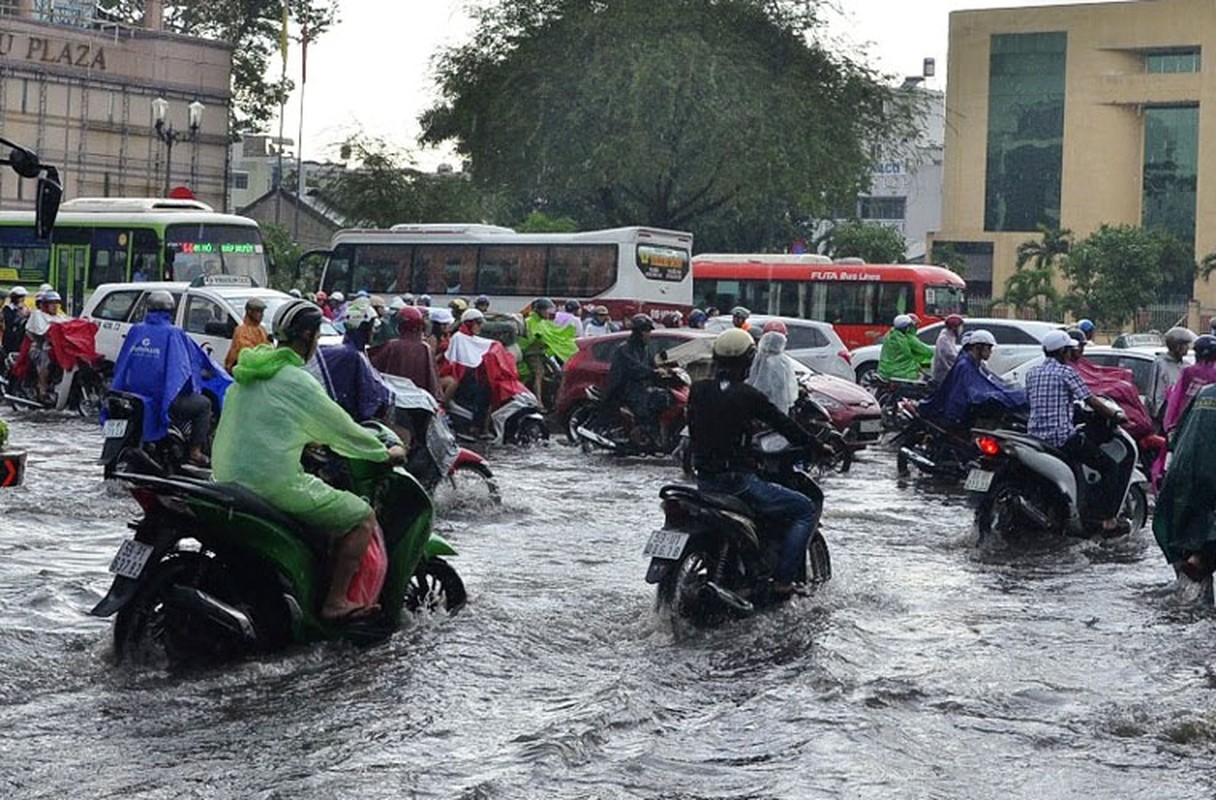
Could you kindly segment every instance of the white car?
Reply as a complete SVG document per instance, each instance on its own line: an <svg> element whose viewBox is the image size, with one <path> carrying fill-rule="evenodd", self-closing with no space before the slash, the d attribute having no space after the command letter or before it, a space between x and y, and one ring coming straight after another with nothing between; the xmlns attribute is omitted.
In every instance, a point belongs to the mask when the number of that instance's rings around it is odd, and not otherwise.
<svg viewBox="0 0 1216 800"><path fill-rule="evenodd" d="M221 365L230 347L233 330L243 320L246 301L254 297L262 298L267 305L262 324L269 335L275 310L292 296L276 290L237 283L193 284L182 282L103 283L93 291L81 316L96 322L99 328L95 338L95 349L109 361L116 361L130 327L144 320L148 295L157 290L168 291L175 299L174 323L189 334ZM322 326L322 345L341 340L341 331L327 320Z"/></svg>
<svg viewBox="0 0 1216 800"><path fill-rule="evenodd" d="M990 369L997 374L1003 374L1029 359L1042 355L1041 341L1049 331L1065 329L1060 323L992 318L965 318L963 331L983 329L992 333L997 343L989 360ZM852 364L860 384L866 385L877 368L881 351L881 344L862 346L852 351ZM935 344L944 323L937 322L918 330L917 337L932 348Z"/></svg>
<svg viewBox="0 0 1216 800"><path fill-rule="evenodd" d="M1166 347L1146 346L1138 346L1119 348L1103 346L1087 345L1084 354L1087 359L1100 366L1107 367L1120 367L1131 371L1142 400L1148 405L1147 397L1153 364L1157 356L1167 352ZM1019 386L1024 386L1027 373L1034 367L1042 363L1045 357L1041 352L1037 357L1028 360L1001 375L1004 379ZM1189 364L1194 363L1194 354L1189 352L1183 362Z"/></svg>
<svg viewBox="0 0 1216 800"><path fill-rule="evenodd" d="M784 323L787 329L787 343L785 352L797 361L817 372L838 377L850 381L855 381L854 367L850 364L847 348L829 323L798 318L754 314L749 317L751 334L758 339L765 324L771 320L778 320ZM734 323L729 315L722 315L706 320L706 331L718 333L731 327Z"/></svg>

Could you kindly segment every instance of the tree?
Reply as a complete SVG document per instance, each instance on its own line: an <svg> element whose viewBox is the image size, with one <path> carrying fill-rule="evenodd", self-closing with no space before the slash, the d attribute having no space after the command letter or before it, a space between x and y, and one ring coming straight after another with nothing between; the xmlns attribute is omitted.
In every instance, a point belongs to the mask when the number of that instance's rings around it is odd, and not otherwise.
<svg viewBox="0 0 1216 800"><path fill-rule="evenodd" d="M443 99L421 117L424 144L452 143L468 160L474 181L504 195L514 219L534 210L578 220L584 226L639 224L696 231L702 249L785 249L799 225L809 218L830 218L835 208L851 205L870 179L872 141L911 133L912 109L867 67L807 41L820 26L819 9L828 0L659 0L517 0L483 9L473 41L443 53L436 68Z"/></svg>
<svg viewBox="0 0 1216 800"><path fill-rule="evenodd" d="M304 249L293 239L288 229L284 226L271 223L261 223L260 227L264 246L272 262L269 279L271 288L287 291L293 288L303 290L310 287L299 284L294 270Z"/></svg>
<svg viewBox="0 0 1216 800"><path fill-rule="evenodd" d="M867 263L884 264L904 263L906 243L902 235L894 229L877 223L857 222L845 222L836 225L823 240L826 254L834 258L858 257L864 259Z"/></svg>
<svg viewBox="0 0 1216 800"><path fill-rule="evenodd" d="M952 242L934 242L931 254L931 263L948 269L962 277L966 277L968 266L967 260Z"/></svg>
<svg viewBox="0 0 1216 800"><path fill-rule="evenodd" d="M1059 258L1067 254L1071 247L1072 232L1067 229L1053 228L1040 223L1037 227L1041 238L1037 240L1029 240L1018 245L1016 253L1016 266L1019 271L1033 261L1034 269L1052 272Z"/></svg>
<svg viewBox="0 0 1216 800"><path fill-rule="evenodd" d="M287 4L289 16L303 38L313 42L337 21L337 0L209 0L203 3L192 0L167 0L164 5L164 28L174 33L217 40L233 45L232 81L233 99L230 122L230 132L263 130L294 88L294 82L289 78L267 79L280 50L283 31L283 5ZM98 12L110 19L135 25L143 25L145 0L98 0Z"/></svg>
<svg viewBox="0 0 1216 800"><path fill-rule="evenodd" d="M1120 327L1148 302L1159 296L1167 278L1165 263L1167 240L1162 232L1152 231L1129 225L1105 226L1073 246L1060 265L1071 286L1064 303L1068 309L1079 316L1084 316L1108 327Z"/></svg>
<svg viewBox="0 0 1216 800"><path fill-rule="evenodd" d="M1072 233L1067 229L1059 229L1040 224L1038 228L1041 238L1023 242L1017 246L1016 271L1006 280L1004 294L1000 301L1021 312L1030 312L1037 318L1054 317L1060 296L1054 285L1056 263L1070 251Z"/></svg>

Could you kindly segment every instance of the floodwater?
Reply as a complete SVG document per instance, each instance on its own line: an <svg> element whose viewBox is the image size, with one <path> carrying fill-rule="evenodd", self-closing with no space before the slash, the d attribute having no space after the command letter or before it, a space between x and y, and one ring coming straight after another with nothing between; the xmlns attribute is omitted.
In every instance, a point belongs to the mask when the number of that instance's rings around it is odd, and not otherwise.
<svg viewBox="0 0 1216 800"><path fill-rule="evenodd" d="M531 452L492 452L506 508L449 508L438 526L461 550L455 562L470 591L470 605L457 616L427 618L371 650L325 644L213 672L183 676L115 666L107 659L109 623L86 615L108 586L107 565L137 507L101 482L96 428L69 416L11 416L14 444L31 450L26 487L0 492L0 793L7 798L121 797L362 798L1210 798L1216 788L1212 614L1173 601L1169 574L1147 530L1125 542L1067 544L1031 552L978 552L962 497L920 480L897 481L890 452L867 453L849 475L828 477L825 528L836 576L818 596L712 632L677 632L655 613L640 548L660 519L656 490L679 475L670 464L615 462L556 444Z"/></svg>

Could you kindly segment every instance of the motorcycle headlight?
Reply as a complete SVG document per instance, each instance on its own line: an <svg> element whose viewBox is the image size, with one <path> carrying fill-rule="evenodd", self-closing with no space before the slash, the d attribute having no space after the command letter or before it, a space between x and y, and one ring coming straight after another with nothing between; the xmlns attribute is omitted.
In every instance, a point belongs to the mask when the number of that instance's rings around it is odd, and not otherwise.
<svg viewBox="0 0 1216 800"><path fill-rule="evenodd" d="M827 410L832 411L842 410L846 406L833 398L821 392L816 391L811 394L812 398Z"/></svg>

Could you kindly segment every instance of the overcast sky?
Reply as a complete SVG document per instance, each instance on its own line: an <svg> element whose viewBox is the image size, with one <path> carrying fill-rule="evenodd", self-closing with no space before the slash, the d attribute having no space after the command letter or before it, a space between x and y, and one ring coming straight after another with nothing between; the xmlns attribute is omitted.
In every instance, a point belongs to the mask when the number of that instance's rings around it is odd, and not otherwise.
<svg viewBox="0 0 1216 800"><path fill-rule="evenodd" d="M416 149L417 116L436 100L431 63L432 57L443 46L466 42L474 26L464 12L468 0L341 0L340 23L309 47L307 79L304 89L303 155L319 160L336 158L335 144L356 130L382 137L405 149ZM949 12L958 9L1058 5L1094 0L838 0L845 13L833 16L828 33L835 45L853 52L864 49L866 60L884 72L898 76L919 75L924 57L935 58L938 76L927 84L944 90ZM299 140L300 94L298 89L284 112L285 136ZM299 46L293 43L287 67L298 82L300 71ZM430 168L451 156L419 153L418 164Z"/></svg>

